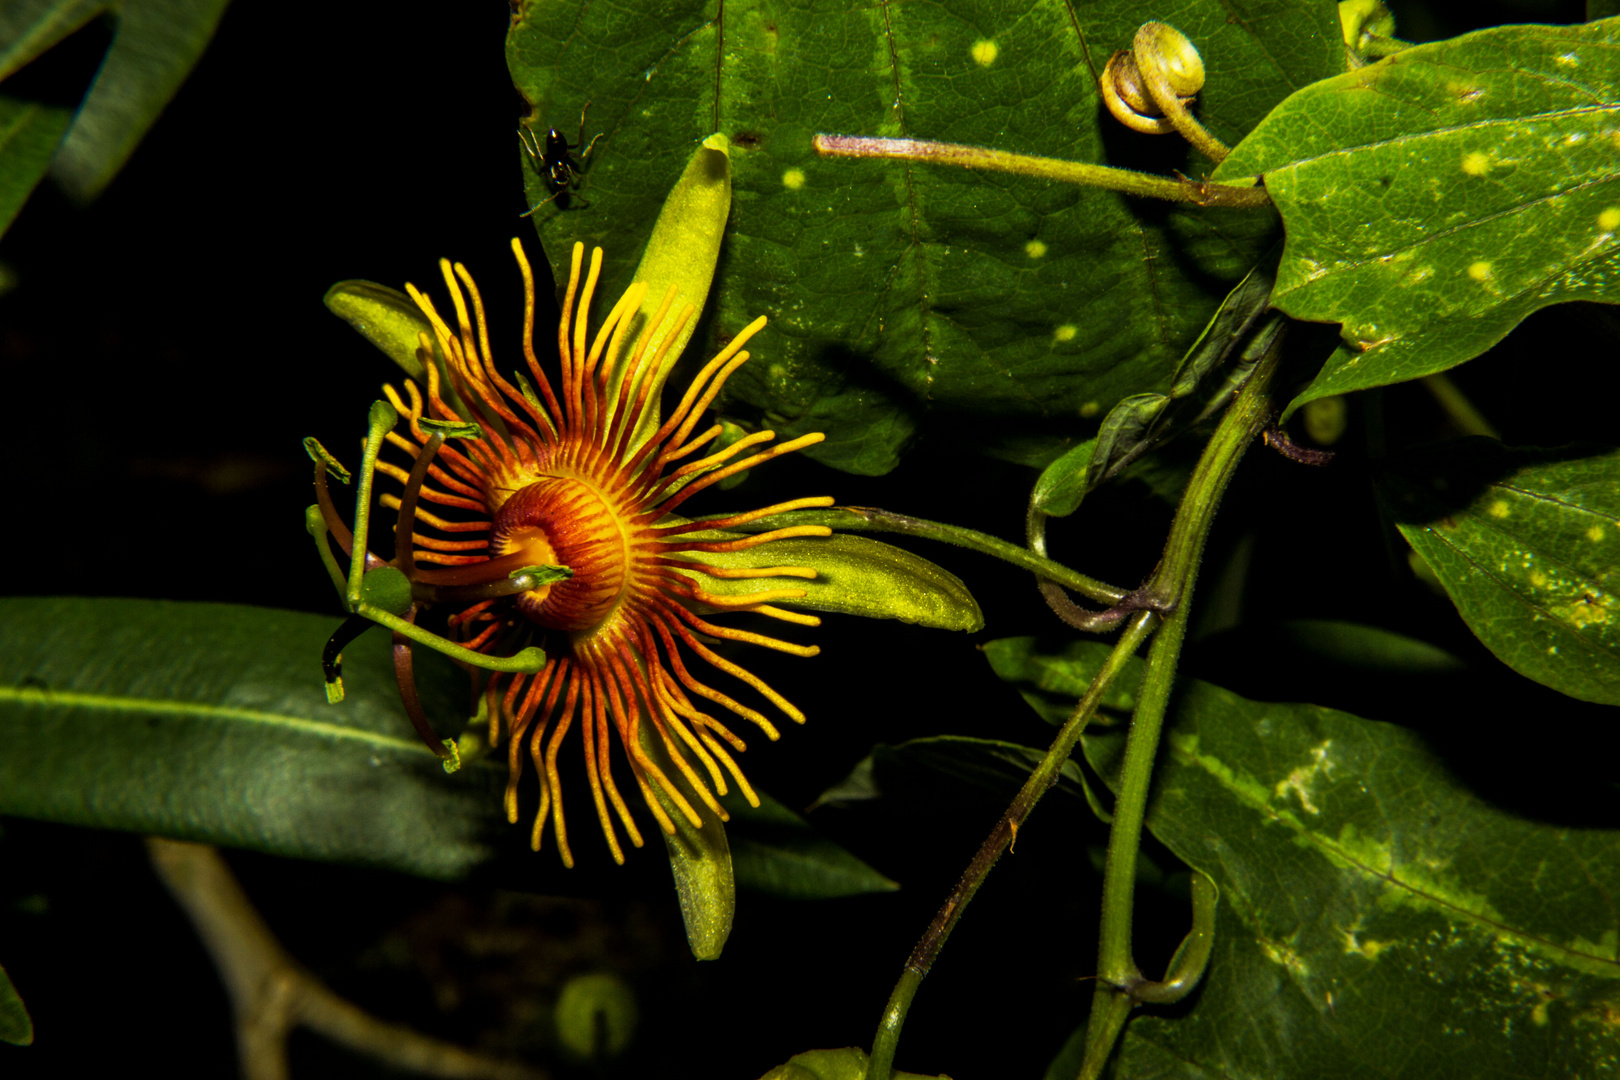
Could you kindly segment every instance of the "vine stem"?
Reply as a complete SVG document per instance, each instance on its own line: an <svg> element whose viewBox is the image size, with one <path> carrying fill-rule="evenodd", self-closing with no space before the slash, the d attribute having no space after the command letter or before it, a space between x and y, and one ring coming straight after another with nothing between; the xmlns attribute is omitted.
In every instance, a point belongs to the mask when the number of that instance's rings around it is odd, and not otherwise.
<svg viewBox="0 0 1620 1080"><path fill-rule="evenodd" d="M1136 865L1155 757L1185 635L1199 563L1218 505L1245 451L1275 415L1271 387L1279 364L1281 335L1271 345L1206 446L1178 508L1161 563L1145 591L1160 595L1174 605L1152 644L1137 706L1130 724L1105 865L1099 948L1099 974L1090 1015L1080 1080L1092 1080L1100 1074L1132 1008L1139 1000L1133 990L1147 982L1134 961L1131 942Z"/></svg>
<svg viewBox="0 0 1620 1080"><path fill-rule="evenodd" d="M1003 852L1007 850L1039 800L1056 782L1062 768L1113 680L1159 621L1156 613L1141 611L1129 621L1114 648L1043 757L983 843L912 952L892 992L875 1037L865 1080L889 1080L901 1029L914 996L965 909Z"/></svg>
<svg viewBox="0 0 1620 1080"><path fill-rule="evenodd" d="M956 144L919 140L817 133L811 142L819 155L826 157L882 158L919 161L976 170L995 171L1123 192L1132 195L1207 206L1254 208L1272 204L1266 189L1257 183L1238 185L1186 178L1172 179L1125 169Z"/></svg>
<svg viewBox="0 0 1620 1080"><path fill-rule="evenodd" d="M760 532L802 524L824 525L838 532L886 532L931 539L997 558L1101 603L1111 605L1119 602L1128 595L1128 590L1089 577L1021 546L975 530L900 514L876 508L846 506L823 510L798 510L755 520L739 527L739 531Z"/></svg>

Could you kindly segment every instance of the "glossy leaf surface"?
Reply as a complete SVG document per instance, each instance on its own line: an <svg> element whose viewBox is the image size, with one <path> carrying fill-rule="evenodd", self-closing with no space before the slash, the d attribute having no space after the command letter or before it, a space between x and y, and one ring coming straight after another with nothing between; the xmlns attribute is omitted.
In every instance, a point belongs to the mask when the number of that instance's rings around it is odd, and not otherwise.
<svg viewBox="0 0 1620 1080"><path fill-rule="evenodd" d="M660 203L697 141L718 130L731 141L734 203L712 332L722 340L760 313L772 320L750 363L728 384L725 406L740 420L791 435L825 430L829 440L809 453L842 469L873 474L889 471L920 424L936 423L962 445L1041 444L1048 459L1124 395L1161 388L1226 291L1252 267L1274 230L1271 213L1143 206L1117 194L1007 176L888 161L817 158L810 141L817 132L922 138L1144 169L1161 174L1206 171L1181 141L1129 133L1101 109L1096 76L1112 51L1128 44L1145 14L1134 4L1004 6L955 0L949 4L873 7L768 3L716 13L712 3L671 3L654 20L623 8L586 4L528 5L514 22L506 48L513 81L536 108L535 131L554 125L572 139L580 106L591 101L585 140L601 134L567 209L552 203L534 216L555 270L573 239L603 244L617 262L607 281L622 286ZM1334 4L1193 0L1161 13L1197 43L1210 75L1199 111L1216 134L1235 142L1287 94L1344 67ZM550 182L523 158L531 203L551 195Z"/></svg>
<svg viewBox="0 0 1620 1080"><path fill-rule="evenodd" d="M1469 627L1495 655L1519 673L1572 696L1594 702L1620 705L1620 572L1620 451L1573 447L1555 450L1508 449L1489 439L1472 439L1407 459L1382 475L1381 492L1404 536L1434 572Z"/></svg>
<svg viewBox="0 0 1620 1080"><path fill-rule="evenodd" d="M1295 403L1438 372L1478 355L1543 305L1577 299L1620 302L1620 155L1616 154L1615 125L1620 113L1620 19L1584 25L1499 27L1403 51L1385 60L1313 85L1276 107L1217 170L1218 178L1262 174L1284 220L1287 243L1273 298L1277 307L1298 319L1343 323L1343 344Z"/></svg>
<svg viewBox="0 0 1620 1080"><path fill-rule="evenodd" d="M458 878L488 864L515 841L499 810L507 767L491 758L469 760L451 776L416 738L399 703L384 633L367 634L344 651L345 702L326 705L318 657L338 618L224 605L125 600L11 599L0 601L0 760L0 814L156 834L298 857L381 867L436 878ZM821 837L787 811L765 809L757 836L744 812L730 831L751 841L735 857L740 882L768 889L781 882L794 896L834 896L889 889L893 884ZM465 675L420 649L416 666L424 705L434 717L455 717L465 702ZM497 872L531 888L536 875L553 873L550 864L524 854L520 870L497 864Z"/></svg>
<svg viewBox="0 0 1620 1080"><path fill-rule="evenodd" d="M1598 1075L1620 1050L1620 1033L1611 1021L1620 1000L1620 832L1539 823L1491 806L1461 786L1415 735L1401 728L1314 706L1257 703L1204 683L1187 682L1177 698L1163 746L1146 824L1159 840L1218 884L1222 901L1215 950L1203 985L1186 1016L1138 1015L1127 1027L1115 1074L1120 1077L1373 1077ZM1098 732L1086 737L1087 756L1104 776L1115 775L1123 736Z"/></svg>

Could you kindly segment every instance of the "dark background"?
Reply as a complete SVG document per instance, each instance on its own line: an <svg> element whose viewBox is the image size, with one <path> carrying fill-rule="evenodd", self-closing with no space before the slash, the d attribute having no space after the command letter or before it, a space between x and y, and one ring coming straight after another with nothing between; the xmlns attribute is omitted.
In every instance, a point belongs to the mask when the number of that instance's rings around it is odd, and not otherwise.
<svg viewBox="0 0 1620 1080"><path fill-rule="evenodd" d="M237 0L197 69L111 189L86 209L43 187L0 246L19 286L0 300L10 476L4 490L6 591L230 601L339 615L301 522L310 487L302 435L346 446L393 366L321 306L324 290L343 277L431 285L441 254L472 268L494 316L497 354L513 355L520 296L506 241L534 235L525 221L515 124L522 107L503 66L504 4L279 4ZM931 785L890 793L881 809L815 812L813 822L905 887L895 894L803 905L743 893L726 958L701 966L689 959L663 859L648 849L618 872L582 833L580 871L558 874L555 899L235 853L228 857L275 930L302 961L368 1010L434 1034L555 1067L556 1075L759 1075L801 1049L869 1043L886 994L910 946L1000 810L985 794ZM1186 660L1193 671L1255 696L1312 699L1419 726L1473 785L1512 807L1611 825L1614 788L1596 761L1585 788L1564 760L1520 742L1506 762L1494 737L1533 716L1562 724L1560 742L1603 739L1606 713L1521 684L1472 642L1447 602L1415 583L1374 509L1359 433L1370 401L1357 399L1338 465L1320 472L1256 451L1232 491L1205 564L1206 621ZM0 1076L73 1076L147 1060L175 1076L232 1076L235 1066L228 1002L206 955L148 867L138 838L7 819L0 826L0 955L37 1023L34 1047L0 1046ZM1075 799L1045 803L985 888L912 1010L899 1062L906 1069L969 1076L1036 1075L1086 1010L1096 922L1091 854L1107 835ZM750 666L805 708L810 724L749 755L750 778L792 807L805 807L877 743L948 732L1045 745L1052 732L990 673L974 646L1001 635L1060 632L1024 576L975 555L912 544L966 579L985 608L988 629L973 637L828 617L817 660L750 656ZM1604 309L1577 304L1541 314L1456 377L1515 445L1614 438L1613 409L1570 410L1568 393L1595 383L1615 340ZM916 453L889 478L849 478L791 458L770 466L769 492L824 493L1018 537L1032 472L989 460L953 457L948 431L926 430ZM1443 644L1476 665L1465 681L1382 687L1280 656L1269 626L1301 617L1368 621ZM1087 503L1087 524L1053 522L1054 555L1101 577L1132 585L1151 569L1171 511L1140 485L1124 484ZM616 970L637 989L642 1024L628 1057L603 1070L552 1061L548 1016L557 988L571 974ZM1580 6L1471 5L1464 20L1436 7L1402 7L1402 31L1419 40L1504 21L1577 21ZM1423 391L1402 386L1375 397L1395 445L1454 435ZM1185 907L1149 890L1139 915L1139 960L1156 971L1184 930ZM295 1077L388 1075L317 1039L294 1041ZM759 503L747 486L715 497L703 510ZM75 44L95 66L94 30Z"/></svg>

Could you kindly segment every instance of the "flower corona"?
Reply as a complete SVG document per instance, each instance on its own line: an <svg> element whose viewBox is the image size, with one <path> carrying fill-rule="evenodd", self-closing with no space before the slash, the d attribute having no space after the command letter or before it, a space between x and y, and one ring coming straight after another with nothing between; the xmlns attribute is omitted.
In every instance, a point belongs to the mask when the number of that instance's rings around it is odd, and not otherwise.
<svg viewBox="0 0 1620 1080"><path fill-rule="evenodd" d="M827 536L826 527L802 524L751 535L730 530L782 512L833 505L829 497L802 498L743 513L687 521L673 513L696 494L739 472L823 440L813 433L762 449L776 434L757 431L699 457L723 432L719 423L698 432L698 422L731 374L750 358L742 346L765 325L763 316L746 327L697 373L668 419L658 420L658 399L670 344L694 314L690 304L675 314L675 330L654 342L674 303L675 291L637 328L648 286L638 282L623 295L587 347L587 318L603 263L599 247L584 274L584 246L575 244L557 337L561 366L556 386L541 369L534 347L534 275L518 241L512 241L527 291L523 339L528 376L502 377L492 360L482 300L465 267L439 264L454 307L454 327L419 289L406 287L434 331L420 337L426 395L413 381L384 391L406 425L386 440L413 460L404 467L379 459L375 469L404 485L401 495L383 494L382 504L399 512L394 565L404 571L419 601L462 605L449 619L450 635L475 652L503 658L538 640L548 655L541 670L491 673L483 689L491 746L506 738L509 774L504 803L509 821L519 819L519 781L531 761L541 784L531 843L538 851L549 820L563 863L572 866L558 757L575 727L598 820L615 861L623 862L620 827L636 847L644 841L614 773L624 767L662 830L675 833L674 814L701 828L700 803L723 821L728 817L718 798L733 784L752 805L759 802L733 757L745 743L712 713L717 706L778 737L767 715L693 676L683 656L691 655L752 688L794 722L804 714L759 678L716 652L709 642L741 642L808 657L820 650L710 621L713 612L747 611L810 627L820 619L776 606L806 596L806 589L779 580L815 578L809 566L713 566L704 556L743 551L790 537ZM710 592L705 580L778 578L750 594ZM444 430L473 423L482 435L444 447ZM543 580L516 576L542 568L551 580L516 592L512 585Z"/></svg>

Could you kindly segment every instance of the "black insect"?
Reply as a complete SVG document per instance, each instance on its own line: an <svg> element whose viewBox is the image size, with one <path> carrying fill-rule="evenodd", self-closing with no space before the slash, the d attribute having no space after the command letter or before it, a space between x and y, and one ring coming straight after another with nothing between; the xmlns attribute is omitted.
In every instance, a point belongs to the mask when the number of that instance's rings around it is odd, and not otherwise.
<svg viewBox="0 0 1620 1080"><path fill-rule="evenodd" d="M531 207L522 216L529 216L546 204L555 200L565 209L579 179L587 158L603 133L598 133L588 145L584 144L585 116L590 104L588 100L581 112L579 130L573 147L557 129L551 127L546 134L543 150L537 136L529 129L520 126L518 133L525 150L535 162L552 193L549 197ZM574 146L582 146L576 154Z"/></svg>

